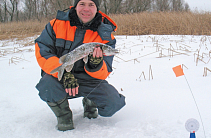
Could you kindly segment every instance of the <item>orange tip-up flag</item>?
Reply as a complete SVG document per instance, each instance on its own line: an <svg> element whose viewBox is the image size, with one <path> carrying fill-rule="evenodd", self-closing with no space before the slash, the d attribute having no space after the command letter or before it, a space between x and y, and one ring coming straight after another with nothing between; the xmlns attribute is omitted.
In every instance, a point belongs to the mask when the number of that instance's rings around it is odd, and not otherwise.
<svg viewBox="0 0 211 138"><path fill-rule="evenodd" d="M173 70L177 78L178 77L184 75L183 68L182 70L181 65L174 67Z"/></svg>

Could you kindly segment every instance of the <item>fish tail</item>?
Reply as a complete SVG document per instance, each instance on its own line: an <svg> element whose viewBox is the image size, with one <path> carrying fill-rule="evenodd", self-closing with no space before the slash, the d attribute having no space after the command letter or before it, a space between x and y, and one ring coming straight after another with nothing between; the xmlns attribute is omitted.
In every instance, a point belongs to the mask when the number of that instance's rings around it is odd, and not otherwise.
<svg viewBox="0 0 211 138"><path fill-rule="evenodd" d="M62 77L64 72L64 68L61 66L60 66L56 68L50 72L52 74L58 72L58 80L60 81Z"/></svg>

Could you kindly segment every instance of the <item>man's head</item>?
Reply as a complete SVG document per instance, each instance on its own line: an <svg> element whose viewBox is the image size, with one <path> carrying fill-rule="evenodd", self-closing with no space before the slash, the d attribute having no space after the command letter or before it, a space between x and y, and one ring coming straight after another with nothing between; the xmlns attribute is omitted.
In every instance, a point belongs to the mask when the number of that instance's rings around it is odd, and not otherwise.
<svg viewBox="0 0 211 138"><path fill-rule="evenodd" d="M98 0L75 0L74 6L77 14L79 18L83 23L87 23L91 21L95 16L98 10L99 3Z"/></svg>
<svg viewBox="0 0 211 138"><path fill-rule="evenodd" d="M98 10L99 8L99 1L97 0L90 0L94 2L97 8ZM74 5L75 8L80 0L75 0Z"/></svg>

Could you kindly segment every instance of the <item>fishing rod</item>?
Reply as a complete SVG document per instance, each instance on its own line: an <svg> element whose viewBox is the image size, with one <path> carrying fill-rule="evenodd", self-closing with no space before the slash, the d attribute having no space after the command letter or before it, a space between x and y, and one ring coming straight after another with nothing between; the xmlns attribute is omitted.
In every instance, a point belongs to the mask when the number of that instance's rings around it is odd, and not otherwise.
<svg viewBox="0 0 211 138"><path fill-rule="evenodd" d="M179 66L177 66L173 68L172 68L176 76L176 77L183 76L184 76L189 88L193 99L197 108L198 114L199 114L202 125L205 138L206 138L206 135L203 122L202 117L200 113L200 111L197 103L193 93L186 77L180 64ZM196 121L191 122L195 125L189 126L192 127L197 127L196 122ZM194 135L193 133L191 138L195 138L195 133ZM187 126L186 129L188 130L190 129L187 129ZM186 124L188 122L187 120Z"/></svg>

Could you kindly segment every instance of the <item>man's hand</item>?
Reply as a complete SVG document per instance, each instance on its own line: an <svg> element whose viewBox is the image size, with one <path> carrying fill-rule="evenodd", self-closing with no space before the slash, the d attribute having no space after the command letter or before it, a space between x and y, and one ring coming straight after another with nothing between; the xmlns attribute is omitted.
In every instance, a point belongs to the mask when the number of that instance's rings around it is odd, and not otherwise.
<svg viewBox="0 0 211 138"><path fill-rule="evenodd" d="M96 65L100 64L103 59L103 53L100 47L95 47L93 53L89 55L89 61L92 65L96 66Z"/></svg>
<svg viewBox="0 0 211 138"><path fill-rule="evenodd" d="M96 58L103 57L103 53L100 47L95 47L93 53L93 57Z"/></svg>
<svg viewBox="0 0 211 138"><path fill-rule="evenodd" d="M72 72L68 72L64 74L63 81L64 86L66 93L68 93L71 97L73 95L74 96L78 94L79 83L78 85L77 80L78 79L75 79L73 74L70 73Z"/></svg>

